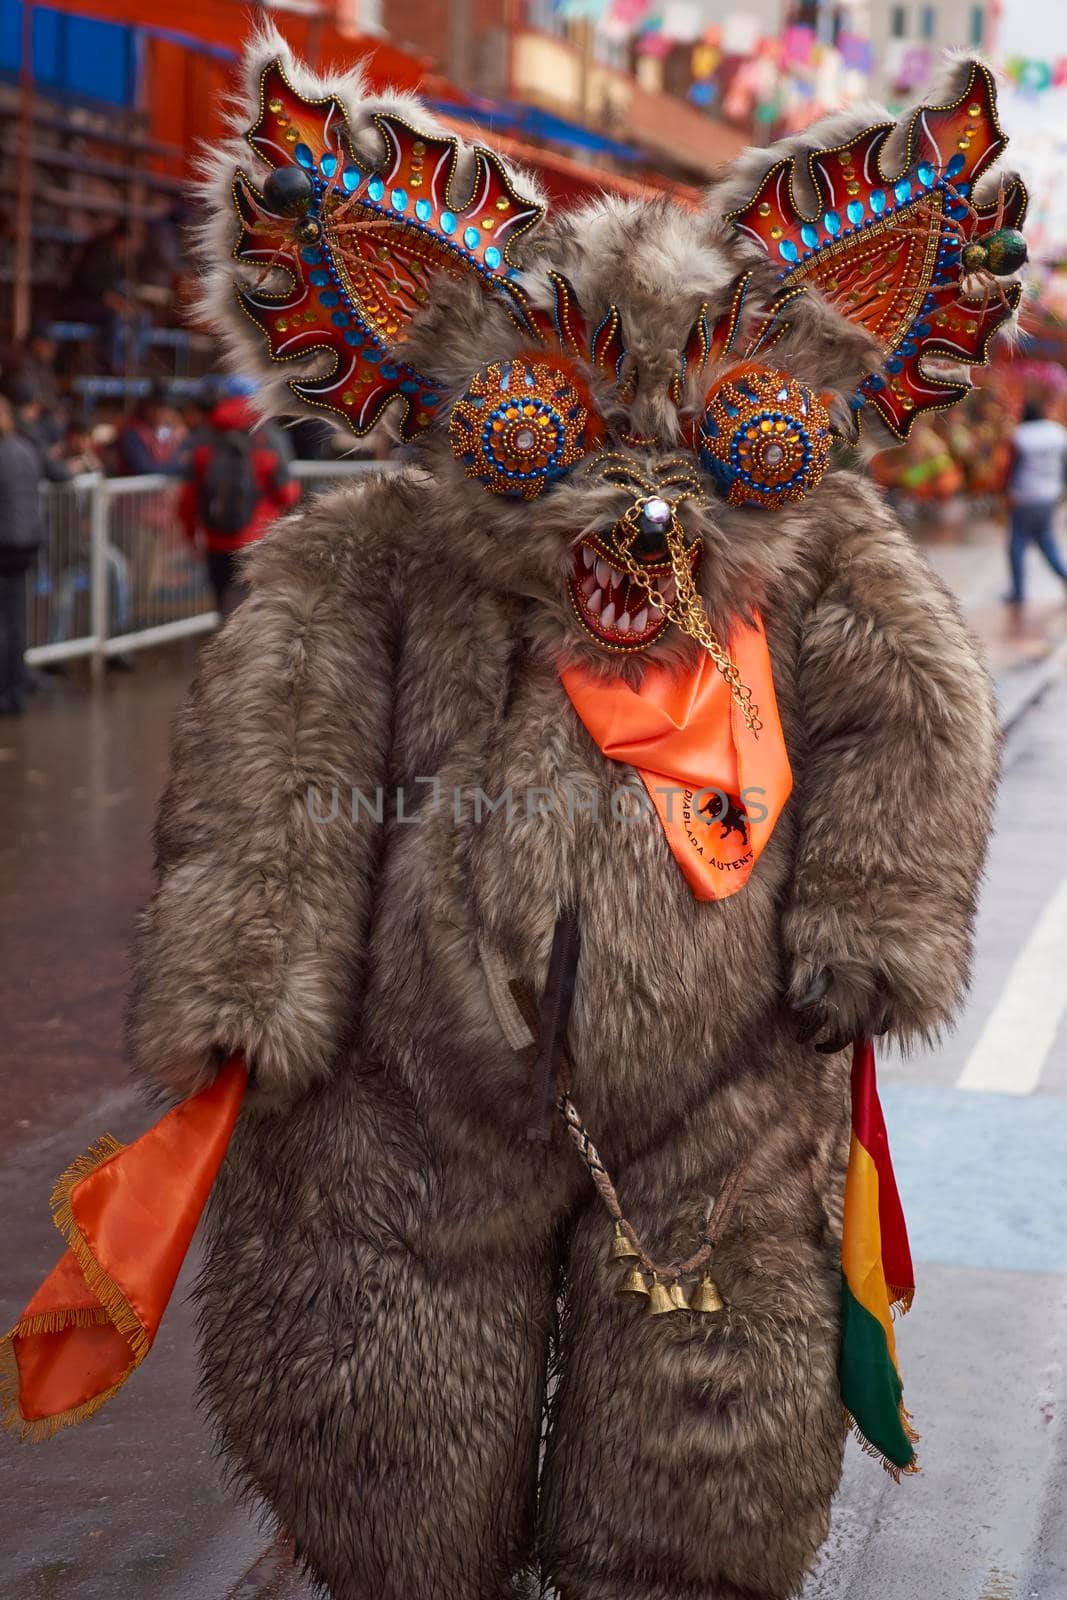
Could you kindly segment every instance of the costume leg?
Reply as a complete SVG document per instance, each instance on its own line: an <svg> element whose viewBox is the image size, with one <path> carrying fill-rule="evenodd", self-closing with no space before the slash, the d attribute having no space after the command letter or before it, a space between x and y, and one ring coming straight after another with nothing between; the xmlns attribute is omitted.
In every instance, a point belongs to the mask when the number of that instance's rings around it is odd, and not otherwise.
<svg viewBox="0 0 1067 1600"><path fill-rule="evenodd" d="M840 1259L812 1181L812 1162L781 1138L776 1151L761 1150L713 1269L728 1309L713 1316L684 1312L649 1317L643 1301L617 1293L620 1269L606 1261L612 1230L602 1210L591 1205L576 1228L568 1273L559 1385L554 1396L545 1482L543 1547L546 1570L565 1600L784 1600L794 1594L828 1528L830 1501L840 1475L845 1428L836 1372ZM692 1124L674 1147L654 1152L624 1174L619 1188L624 1210L661 1259L682 1259L694 1249L704 1208L725 1178L714 1115Z"/></svg>
<svg viewBox="0 0 1067 1600"><path fill-rule="evenodd" d="M532 1559L546 1348L554 1301L555 1228L539 1208L521 1150L508 1164L490 1139L459 1161L383 1075L353 1072L280 1115L251 1118L240 1128L217 1189L209 1257L200 1286L206 1391L235 1474L266 1500L313 1576L338 1600L504 1600Z"/></svg>

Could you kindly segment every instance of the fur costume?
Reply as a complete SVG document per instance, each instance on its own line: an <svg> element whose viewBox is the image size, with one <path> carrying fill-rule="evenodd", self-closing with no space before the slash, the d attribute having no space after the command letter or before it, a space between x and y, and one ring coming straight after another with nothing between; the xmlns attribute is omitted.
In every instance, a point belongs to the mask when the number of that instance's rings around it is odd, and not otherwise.
<svg viewBox="0 0 1067 1600"><path fill-rule="evenodd" d="M413 447L405 467L311 499L249 554L250 597L208 647L178 728L157 830L159 885L141 925L128 1040L139 1073L168 1100L199 1088L229 1051L245 1051L255 1083L214 1194L200 1296L206 1394L232 1470L293 1536L310 1573L335 1600L502 1600L549 1582L568 1600L776 1600L794 1596L826 1532L846 1435L837 1375L841 1193L848 1145L848 1040L886 1029L901 1043L930 1039L951 1021L964 991L999 745L989 684L957 610L874 487L835 458L807 494L744 505L687 423L736 360L720 326L746 273L749 298L734 318L753 341L751 306L772 307L760 356L848 432L855 391L902 433L914 411L903 380L882 381L889 343L835 305L832 281L774 307L789 254L732 219L787 156L845 145L873 119L853 113L741 160L698 210L607 198L542 222L529 178L463 149L448 194L465 198L477 181L529 214L508 249L490 255L470 207L448 212L481 267L437 254L408 320L387 328L400 291L383 276L377 329L393 363L352 399L335 374L375 316L336 313L357 340L302 335L291 287L307 266L329 279L305 195L281 221L282 190L235 134L293 109L270 86L346 119L352 191L411 213L414 190L389 198L387 161L404 124L436 162L441 132L415 103L372 100L355 77L316 82L289 61L260 85L281 44L267 37L249 54L249 100L211 174L206 302L236 361L263 374L265 407L303 398L366 425L392 400ZM560 666L637 685L651 661L690 669L701 649L668 619L619 632L575 603L583 539L609 541L637 504L667 495L679 455L703 486L673 507L715 637L758 612L766 632L793 792L748 881L735 893L697 899L654 816L623 826L610 807L626 772L600 752L563 690ZM633 1227L659 1256L685 1257L733 1167L749 1163L714 1269L725 1311L646 1318L617 1289L609 1221L562 1128L545 1144L527 1139L530 1062L506 1037L493 974L540 993L561 908L577 907L582 949L567 1037L572 1089ZM566 472L543 471L528 499L455 443L457 410L494 363L559 362L581 409L601 419ZM1015 286L980 307L976 288L972 363L1014 303ZM960 62L942 99L964 108L985 70ZM898 128L880 158L890 178L921 154ZM959 373L924 379L917 360L903 371L943 405ZM497 802L533 792L549 798L535 815ZM292 141L274 146L270 167L302 159ZM244 223L234 265L233 195Z"/></svg>

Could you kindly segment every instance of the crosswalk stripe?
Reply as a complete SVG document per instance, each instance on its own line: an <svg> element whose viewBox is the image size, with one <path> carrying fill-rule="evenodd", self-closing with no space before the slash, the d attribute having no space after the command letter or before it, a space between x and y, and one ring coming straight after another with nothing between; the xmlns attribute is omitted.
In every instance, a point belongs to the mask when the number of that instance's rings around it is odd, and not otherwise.
<svg viewBox="0 0 1067 1600"><path fill-rule="evenodd" d="M1026 1095L1035 1091L1067 1005L1067 879L1063 880L1046 906L1011 969L1003 991L956 1083L959 1089Z"/></svg>

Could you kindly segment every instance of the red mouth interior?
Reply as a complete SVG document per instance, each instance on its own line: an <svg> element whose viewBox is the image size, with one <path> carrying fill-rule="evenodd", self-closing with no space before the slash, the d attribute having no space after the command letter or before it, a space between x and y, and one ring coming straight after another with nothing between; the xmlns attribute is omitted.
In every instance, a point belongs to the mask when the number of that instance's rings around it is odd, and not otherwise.
<svg viewBox="0 0 1067 1600"><path fill-rule="evenodd" d="M636 648L646 646L669 624L663 610L651 604L644 586L613 565L608 554L595 540L581 543L575 550L573 570L569 586L572 601L583 625L600 640L619 648ZM669 605L673 603L676 593L675 581L669 561L646 566L651 585Z"/></svg>

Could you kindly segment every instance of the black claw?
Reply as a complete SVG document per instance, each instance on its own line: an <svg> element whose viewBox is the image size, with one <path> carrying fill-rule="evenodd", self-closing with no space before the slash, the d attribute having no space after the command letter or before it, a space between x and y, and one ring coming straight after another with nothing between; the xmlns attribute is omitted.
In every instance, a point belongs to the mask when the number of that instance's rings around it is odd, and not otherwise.
<svg viewBox="0 0 1067 1600"><path fill-rule="evenodd" d="M815 1005L824 998L830 987L832 976L829 968L823 968L816 976L807 992L799 998L792 1002L792 1009L797 1010L803 1010Z"/></svg>
<svg viewBox="0 0 1067 1600"><path fill-rule="evenodd" d="M834 1035L829 1039L815 1046L816 1052L824 1054L831 1054L836 1053L844 1049L852 1042L848 1035Z"/></svg>
<svg viewBox="0 0 1067 1600"><path fill-rule="evenodd" d="M876 1037L881 1037L888 1033L893 1026L893 1017L891 1012L887 1011L882 1014L882 1016L873 1031Z"/></svg>

